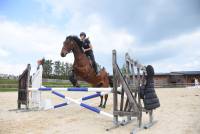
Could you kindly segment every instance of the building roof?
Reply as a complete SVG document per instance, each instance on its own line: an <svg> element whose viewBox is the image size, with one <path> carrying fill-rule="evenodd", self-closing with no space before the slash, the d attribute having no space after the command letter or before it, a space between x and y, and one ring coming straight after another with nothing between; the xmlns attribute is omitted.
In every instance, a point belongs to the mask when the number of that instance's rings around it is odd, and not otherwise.
<svg viewBox="0 0 200 134"><path fill-rule="evenodd" d="M200 75L200 71L178 71L176 72L170 72L173 73L179 73L185 75Z"/></svg>
<svg viewBox="0 0 200 134"><path fill-rule="evenodd" d="M157 73L154 75L159 76L170 75L170 73Z"/></svg>
<svg viewBox="0 0 200 134"><path fill-rule="evenodd" d="M173 75L200 75L200 71L174 71L176 72L164 73L157 73L154 75L159 76Z"/></svg>

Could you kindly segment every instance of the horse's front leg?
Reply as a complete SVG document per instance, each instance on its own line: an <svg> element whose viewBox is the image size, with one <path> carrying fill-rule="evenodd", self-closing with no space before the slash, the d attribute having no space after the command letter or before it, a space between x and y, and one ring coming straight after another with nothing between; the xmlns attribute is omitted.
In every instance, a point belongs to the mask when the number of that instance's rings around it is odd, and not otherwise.
<svg viewBox="0 0 200 134"><path fill-rule="evenodd" d="M80 87L80 86L78 82L77 78L73 70L72 69L69 73L69 79L71 83L72 83L74 87Z"/></svg>

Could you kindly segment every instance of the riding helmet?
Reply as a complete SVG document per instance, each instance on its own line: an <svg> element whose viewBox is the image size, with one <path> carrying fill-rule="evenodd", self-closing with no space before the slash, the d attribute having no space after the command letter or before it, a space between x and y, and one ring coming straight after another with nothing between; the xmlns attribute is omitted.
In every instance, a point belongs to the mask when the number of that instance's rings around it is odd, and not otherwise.
<svg viewBox="0 0 200 134"><path fill-rule="evenodd" d="M80 35L81 36L85 36L86 38L86 33L85 32L81 32Z"/></svg>

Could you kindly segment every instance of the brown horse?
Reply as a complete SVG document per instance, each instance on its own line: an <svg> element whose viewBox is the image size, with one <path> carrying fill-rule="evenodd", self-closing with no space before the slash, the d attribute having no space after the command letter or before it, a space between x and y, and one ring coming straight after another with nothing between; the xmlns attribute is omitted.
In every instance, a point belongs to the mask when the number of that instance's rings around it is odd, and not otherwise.
<svg viewBox="0 0 200 134"><path fill-rule="evenodd" d="M77 81L78 76L79 77L83 80L89 83L94 87L109 87L109 82L112 82L110 81L109 80L108 73L106 72L104 68L96 75L96 74L93 68L89 59L85 54L83 51L82 47L82 43L80 39L76 36L68 36L65 41L64 41L62 50L61 51L61 56L64 57L69 53L72 52L74 55L74 61L72 73L69 76L69 78L73 86L79 87L79 85ZM103 105L103 96L100 96L101 99L99 107L105 108L108 96L109 95L105 95L105 100Z"/></svg>

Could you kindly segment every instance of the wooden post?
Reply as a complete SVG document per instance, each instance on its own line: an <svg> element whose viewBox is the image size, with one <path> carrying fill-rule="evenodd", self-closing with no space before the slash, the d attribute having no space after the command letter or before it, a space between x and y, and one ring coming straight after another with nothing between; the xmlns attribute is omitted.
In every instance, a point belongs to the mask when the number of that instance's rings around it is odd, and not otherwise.
<svg viewBox="0 0 200 134"><path fill-rule="evenodd" d="M22 74L22 76L21 74L19 78L18 93L18 109L21 109L21 105L23 104L26 105L27 110L29 107L29 94L28 90L30 78L30 72L31 68L30 64L28 64L26 69L25 70Z"/></svg>
<svg viewBox="0 0 200 134"><path fill-rule="evenodd" d="M116 58L116 50L113 50L112 53L112 58L113 72L113 111L114 119L113 120L115 124L118 124L118 115L115 114L114 111L118 111L118 105L117 90L118 84L117 83L116 64L117 61L116 60L117 56Z"/></svg>

